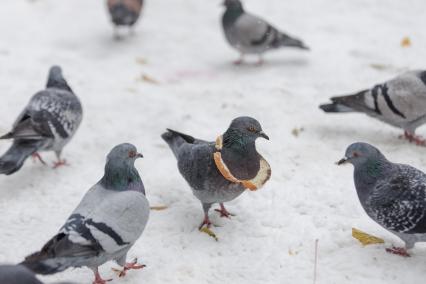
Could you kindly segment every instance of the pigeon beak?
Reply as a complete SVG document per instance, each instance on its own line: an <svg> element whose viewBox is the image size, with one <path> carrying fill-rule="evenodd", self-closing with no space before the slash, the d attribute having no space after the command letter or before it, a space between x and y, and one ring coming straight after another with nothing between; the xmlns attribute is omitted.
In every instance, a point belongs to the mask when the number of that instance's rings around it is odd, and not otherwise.
<svg viewBox="0 0 426 284"><path fill-rule="evenodd" d="M267 140L269 140L269 136L267 135L262 131L259 132L260 137L262 137Z"/></svg>
<svg viewBox="0 0 426 284"><path fill-rule="evenodd" d="M346 157L343 158L337 162L336 161L337 166L338 164L339 166L347 163L349 159Z"/></svg>
<svg viewBox="0 0 426 284"><path fill-rule="evenodd" d="M141 153L137 153L136 158L143 158L143 155Z"/></svg>

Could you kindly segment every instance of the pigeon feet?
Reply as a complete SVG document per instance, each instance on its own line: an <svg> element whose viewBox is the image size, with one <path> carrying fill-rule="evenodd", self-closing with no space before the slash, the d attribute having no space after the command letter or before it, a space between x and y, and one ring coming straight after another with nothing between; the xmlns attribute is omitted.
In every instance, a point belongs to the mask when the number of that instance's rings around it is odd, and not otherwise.
<svg viewBox="0 0 426 284"><path fill-rule="evenodd" d="M54 169L56 169L62 166L64 166L68 165L65 159L61 160L60 158L58 161L54 163L53 168Z"/></svg>
<svg viewBox="0 0 426 284"><path fill-rule="evenodd" d="M113 269L113 271L117 273L120 278L125 277L127 272L127 271L132 270L138 269L142 269L146 267L146 265L140 264L137 263L137 258L135 258L132 262L128 263L126 263L122 270L118 269Z"/></svg>
<svg viewBox="0 0 426 284"><path fill-rule="evenodd" d="M95 276L95 281L94 279L93 284L106 284L108 282L112 281L112 279L108 279L106 280L102 279L98 271L97 273L96 271Z"/></svg>
<svg viewBox="0 0 426 284"><path fill-rule="evenodd" d="M391 248L386 248L386 252L397 255L404 257L410 257L410 255L405 248L397 247L393 247Z"/></svg>
<svg viewBox="0 0 426 284"><path fill-rule="evenodd" d="M210 228L212 224L208 216L206 216L201 224L200 223L199 230L201 230L205 225L208 228Z"/></svg>
<svg viewBox="0 0 426 284"><path fill-rule="evenodd" d="M36 162L37 160L41 162L44 165L46 165L46 163L42 158L38 152L36 152L31 155L33 159L33 162Z"/></svg>
<svg viewBox="0 0 426 284"><path fill-rule="evenodd" d="M405 130L404 135L401 135L400 138L403 138L407 140L411 143L415 143L418 146L426 146L426 139L422 138L421 136L417 136L406 131Z"/></svg>
<svg viewBox="0 0 426 284"><path fill-rule="evenodd" d="M220 217L224 217L230 219L231 216L235 216L236 215L232 214L226 210L226 209L223 204L224 203L220 203L220 209L216 209L214 210L220 213Z"/></svg>

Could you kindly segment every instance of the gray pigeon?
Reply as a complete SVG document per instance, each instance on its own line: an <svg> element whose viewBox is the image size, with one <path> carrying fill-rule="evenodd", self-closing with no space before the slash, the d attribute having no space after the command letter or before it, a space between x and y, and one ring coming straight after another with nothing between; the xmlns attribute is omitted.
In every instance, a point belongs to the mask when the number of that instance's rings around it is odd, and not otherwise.
<svg viewBox="0 0 426 284"><path fill-rule="evenodd" d="M0 283L3 284L44 284L37 279L33 272L28 269L24 266L20 265L0 265ZM70 282L62 282L56 284L73 284Z"/></svg>
<svg viewBox="0 0 426 284"><path fill-rule="evenodd" d="M364 90L352 95L336 97L331 98L332 103L321 105L320 108L326 112L331 113L359 112L364 113L396 127L404 129L404 137L411 142L414 142L419 145L426 145L425 140L415 135L415 130L426 122L426 71L412 71L403 74L393 79L382 84L379 84L370 89Z"/></svg>
<svg viewBox="0 0 426 284"><path fill-rule="evenodd" d="M380 225L400 238L405 242L405 248L391 248L386 251L404 256L409 256L407 250L413 248L416 242L426 242L426 174L417 169L407 165L393 163L387 160L383 154L376 148L366 143L354 143L348 147L344 158L337 163L340 165L350 162L354 167L354 179L355 185L360 202L368 215Z"/></svg>
<svg viewBox="0 0 426 284"><path fill-rule="evenodd" d="M80 203L57 234L49 241L45 245L40 251L28 256L22 264L39 274L51 274L63 271L71 267L79 267L86 266L93 270L95 277L94 284L103 284L107 281L102 279L98 271L99 266L111 260L116 261L123 269L120 273L120 277L125 275L127 270L144 268L144 265L139 265L136 260L126 264L127 253L141 235L147 223L149 216L149 204L145 196L145 189L137 170L134 165L136 159L143 156L137 152L136 147L130 144L120 144L112 149L107 158L104 175L100 181L89 190Z"/></svg>
<svg viewBox="0 0 426 284"><path fill-rule="evenodd" d="M139 18L143 5L143 0L107 0L107 5L111 18L112 23L117 27L122 26L132 27L136 23Z"/></svg>
<svg viewBox="0 0 426 284"><path fill-rule="evenodd" d="M21 265L0 265L0 283L5 284L43 284L42 282L38 280L32 271Z"/></svg>
<svg viewBox="0 0 426 284"><path fill-rule="evenodd" d="M234 119L226 132L216 142L206 142L170 129L161 136L168 144L177 159L179 171L188 183L196 197L201 201L204 212L204 219L199 228L202 229L205 224L208 228L211 224L208 213L213 203L220 203L220 209L215 209L224 217L232 216L225 208L223 204L236 198L244 192L246 188L254 190L262 186L269 178L271 173L269 165L256 150L255 142L258 137L269 138L262 130L260 123L255 119L248 117L239 117ZM248 181L253 181L257 184L253 188Z"/></svg>
<svg viewBox="0 0 426 284"><path fill-rule="evenodd" d="M19 170L25 161L29 156L38 157L43 164L44 162L38 153L40 151L55 151L58 160L54 167L57 167L65 164L65 160L61 160L61 153L63 148L71 139L79 126L82 119L82 107L80 101L68 85L62 74L62 69L58 66L54 66L50 68L46 89L35 94L16 120L11 131L0 138L1 139L13 139L13 144L9 149L0 159L0 174L4 174L9 175Z"/></svg>
<svg viewBox="0 0 426 284"><path fill-rule="evenodd" d="M222 24L226 38L230 45L240 52L240 59L234 63L239 64L243 62L245 54L255 54L259 55L259 64L263 63L262 54L266 51L283 47L293 47L308 50L309 48L300 40L292 37L280 31L262 19L245 11L242 4L239 0L225 0L224 3L226 10L222 18Z"/></svg>

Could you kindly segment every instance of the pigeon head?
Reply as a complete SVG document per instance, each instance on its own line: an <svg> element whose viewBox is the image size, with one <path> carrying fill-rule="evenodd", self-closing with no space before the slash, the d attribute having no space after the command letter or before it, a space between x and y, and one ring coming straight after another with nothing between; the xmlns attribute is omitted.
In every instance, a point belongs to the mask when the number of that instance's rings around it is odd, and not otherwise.
<svg viewBox="0 0 426 284"><path fill-rule="evenodd" d="M69 91L72 92L72 90L68 85L66 81L63 76L61 67L56 65L55 65L50 68L46 87L49 88L55 88L64 89Z"/></svg>
<svg viewBox="0 0 426 284"><path fill-rule="evenodd" d="M342 165L348 163L352 163L355 167L363 165L369 162L380 161L385 160L385 158L381 152L377 148L367 143L363 143L359 142L350 145L347 149L344 158L337 162L338 165Z"/></svg>
<svg viewBox="0 0 426 284"><path fill-rule="evenodd" d="M132 183L136 183L141 182L138 172L134 166L136 159L144 157L139 153L134 145L128 143L124 143L116 146L111 150L107 157L107 161L105 167L105 172L101 182L107 189L122 190L129 189L129 185Z"/></svg>
<svg viewBox="0 0 426 284"><path fill-rule="evenodd" d="M227 9L236 10L243 10L243 8L242 4L240 0L225 0L223 3L223 4Z"/></svg>
<svg viewBox="0 0 426 284"><path fill-rule="evenodd" d="M264 138L269 140L269 137L264 133L260 124L256 119L249 117L238 117L232 121L228 129L223 136L223 143L225 147L230 147L235 146L244 148L246 146L250 144L254 144L255 140L260 137Z"/></svg>

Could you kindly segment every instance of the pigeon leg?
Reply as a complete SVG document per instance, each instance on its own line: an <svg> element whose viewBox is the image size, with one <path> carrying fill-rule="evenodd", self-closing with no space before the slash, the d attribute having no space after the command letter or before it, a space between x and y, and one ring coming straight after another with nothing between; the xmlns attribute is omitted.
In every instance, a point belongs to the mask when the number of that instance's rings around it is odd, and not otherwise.
<svg viewBox="0 0 426 284"><path fill-rule="evenodd" d="M57 158L57 162L55 162L53 168L55 169L65 165L67 165L67 163L65 159L61 159L61 152L59 151L57 152L55 152Z"/></svg>
<svg viewBox="0 0 426 284"><path fill-rule="evenodd" d="M116 269L114 269L112 270L119 274L117 275L121 278L126 276L127 271L135 269L142 269L147 266L143 264L138 264L137 262L137 258L135 258L132 262L128 263L125 264L122 270Z"/></svg>
<svg viewBox="0 0 426 284"><path fill-rule="evenodd" d="M399 247L393 247L391 248L386 248L386 252L397 255L404 257L410 257L410 255L405 248Z"/></svg>
<svg viewBox="0 0 426 284"><path fill-rule="evenodd" d="M205 224L207 228L210 228L212 224L209 218L208 213L205 213L205 216L202 223L200 224L199 229L200 231L204 226Z"/></svg>
<svg viewBox="0 0 426 284"><path fill-rule="evenodd" d="M243 64L244 60L244 55L245 54L241 53L239 59L238 59L232 63L234 63L234 65L239 65Z"/></svg>
<svg viewBox="0 0 426 284"><path fill-rule="evenodd" d="M112 281L112 279L108 279L106 280L102 279L102 278L99 273L97 267L94 271L95 277L95 281L94 279L93 284L106 284L108 282Z"/></svg>
<svg viewBox="0 0 426 284"><path fill-rule="evenodd" d="M33 161L36 162L34 161L38 160L44 165L46 165L46 163L42 158L38 152L36 152L32 154Z"/></svg>
<svg viewBox="0 0 426 284"><path fill-rule="evenodd" d="M411 143L414 143L419 146L426 146L426 140L420 136L417 136L413 133L407 132L409 131L404 131L404 136L401 136L401 138L405 138L407 140Z"/></svg>
<svg viewBox="0 0 426 284"><path fill-rule="evenodd" d="M230 213L231 212L228 212L223 203L220 203L220 209L216 209L214 210L220 213L220 217L224 217L229 218L232 216L236 216L235 215Z"/></svg>

